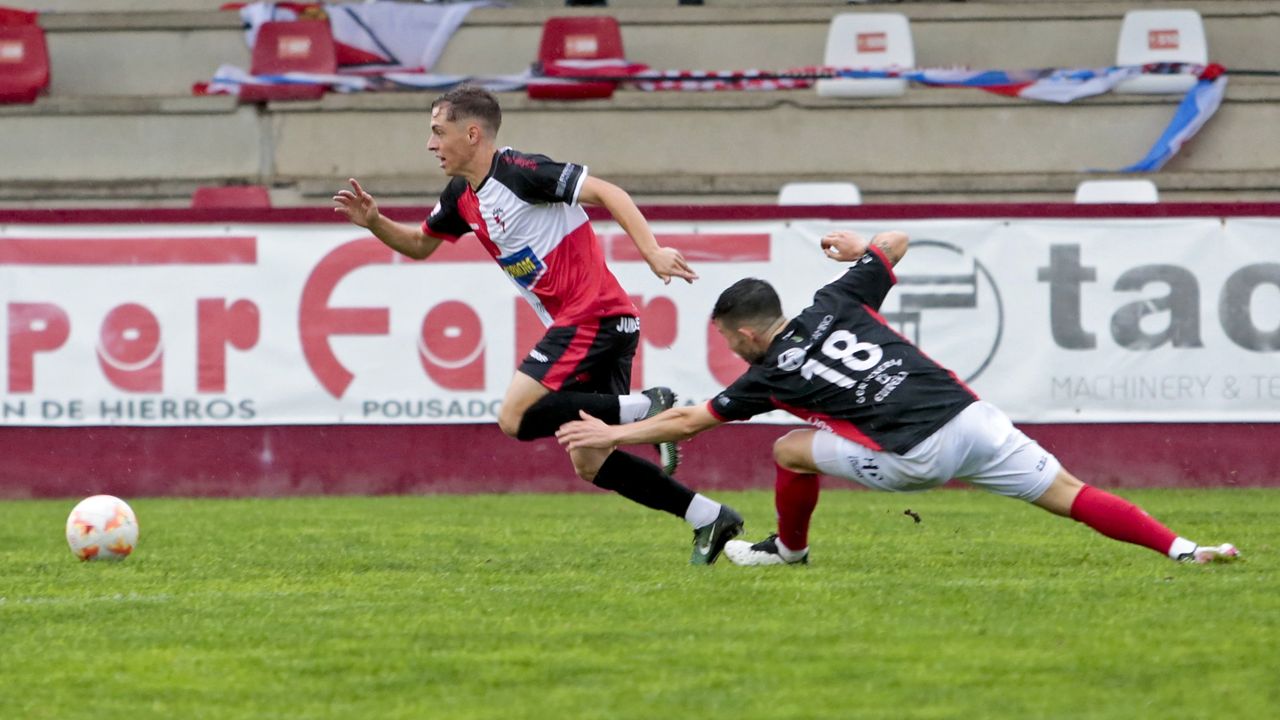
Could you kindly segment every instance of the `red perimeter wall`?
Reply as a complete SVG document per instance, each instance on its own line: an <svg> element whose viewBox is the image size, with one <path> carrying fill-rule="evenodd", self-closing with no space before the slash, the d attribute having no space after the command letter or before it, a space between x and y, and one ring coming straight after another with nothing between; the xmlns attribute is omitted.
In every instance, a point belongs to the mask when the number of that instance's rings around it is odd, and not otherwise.
<svg viewBox="0 0 1280 720"><path fill-rule="evenodd" d="M105 492L129 497L166 495L189 496L507 492L564 492L590 489L573 475L567 458L553 439L524 444L504 437L494 424L474 425L396 426L75 427L0 427L0 498L73 497ZM1025 425L1021 426L1083 480L1102 487L1280 486L1280 424L1252 423L1193 424L1187 423ZM1280 216L1280 204L1162 204L1145 206L1004 205L927 206L645 208L650 219L751 219L821 217L841 219L893 219L947 217L1159 217L1241 215ZM771 442L790 428L751 424L726 426L684 443L685 458L678 477L697 490L772 488ZM220 210L56 210L0 211L0 223L333 222L333 214L326 208L266 211ZM427 207L396 211L406 217L427 212Z"/></svg>
<svg viewBox="0 0 1280 720"><path fill-rule="evenodd" d="M524 444L504 437L494 424L436 426L267 426L163 428L0 428L0 498L73 497L106 492L123 496L262 496L340 494L558 492L581 491L590 487L576 478L562 449L551 439ZM1102 487L1280 486L1280 424L1167 424L1143 423L1116 425L1023 425L1024 430L1056 455L1079 478ZM677 476L697 490L772 488L771 443L790 427L752 424L721 427L684 443L685 461ZM652 457L651 448L637 450Z"/></svg>

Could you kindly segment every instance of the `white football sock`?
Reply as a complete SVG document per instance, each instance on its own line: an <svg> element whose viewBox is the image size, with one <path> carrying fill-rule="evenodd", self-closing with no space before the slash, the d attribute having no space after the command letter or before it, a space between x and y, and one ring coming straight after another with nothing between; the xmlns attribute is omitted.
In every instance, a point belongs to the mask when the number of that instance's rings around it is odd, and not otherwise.
<svg viewBox="0 0 1280 720"><path fill-rule="evenodd" d="M778 549L780 557L789 562L792 562L801 558L807 553L807 548L799 550L794 550L787 548L780 538L775 538L774 541Z"/></svg>
<svg viewBox="0 0 1280 720"><path fill-rule="evenodd" d="M1196 543L1182 537L1177 537L1171 545L1167 553L1170 558L1177 560L1183 555L1194 552L1198 546Z"/></svg>
<svg viewBox="0 0 1280 720"><path fill-rule="evenodd" d="M643 419L650 409L652 404L650 398L642 394L619 395L619 412L620 424L631 423Z"/></svg>
<svg viewBox="0 0 1280 720"><path fill-rule="evenodd" d="M695 494L684 516L686 521L695 529L705 526L715 521L719 514L721 508L721 504L700 494Z"/></svg>

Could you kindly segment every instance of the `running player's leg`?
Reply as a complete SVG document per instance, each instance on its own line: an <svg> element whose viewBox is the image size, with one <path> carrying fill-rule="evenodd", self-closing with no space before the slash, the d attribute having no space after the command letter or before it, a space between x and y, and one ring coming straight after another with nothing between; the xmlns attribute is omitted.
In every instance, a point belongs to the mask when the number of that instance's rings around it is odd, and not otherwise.
<svg viewBox="0 0 1280 720"><path fill-rule="evenodd" d="M630 369L638 338L634 323L621 322L622 318L607 318L579 325L551 328L522 362L510 386L499 415L499 425L507 435L524 441L552 436L563 423L578 419L581 410L608 423L633 422L674 405L674 396L665 388L648 390L643 393L629 394ZM617 377L627 378L626 384L618 388Z"/></svg>
<svg viewBox="0 0 1280 720"><path fill-rule="evenodd" d="M1149 548L1173 559L1200 562L1235 558L1238 554L1233 546L1201 546L1175 533L1136 505L1120 497L1084 483L1062 468L1057 459L1011 424L1005 415L989 403L980 403L958 418L957 427L950 430L963 434L972 447L970 457L977 458L978 467L964 467L959 475L962 479L999 494L1026 500L1054 514L1081 522L1109 538Z"/></svg>
<svg viewBox="0 0 1280 720"><path fill-rule="evenodd" d="M551 329L520 367L502 413L510 412L509 423L520 417L517 438L549 436L566 421L577 419L581 409L606 422L633 421L655 410L649 403L669 408L674 400L668 389L665 397L626 394L630 388L632 363L638 342L635 324L608 317L593 326ZM623 451L575 450L569 453L577 474L585 480L649 508L665 511L686 521L694 530L693 564L710 564L717 558L725 542L741 532L742 519L734 510L687 488L671 477L669 472L647 460ZM644 408L634 408L637 396L646 403Z"/></svg>

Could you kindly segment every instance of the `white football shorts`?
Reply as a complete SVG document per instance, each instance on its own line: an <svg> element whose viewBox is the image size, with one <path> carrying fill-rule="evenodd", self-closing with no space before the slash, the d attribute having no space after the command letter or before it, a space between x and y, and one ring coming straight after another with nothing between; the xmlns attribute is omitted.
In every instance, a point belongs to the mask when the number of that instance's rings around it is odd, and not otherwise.
<svg viewBox="0 0 1280 720"><path fill-rule="evenodd" d="M1046 491L1061 468L1059 461L1013 425L1003 412L990 403L979 401L970 405L933 434L903 455L873 450L832 433L820 430L814 434L811 450L816 465L824 474L853 481L873 489L896 492L923 491L943 484L954 477L998 494L1032 502Z"/></svg>

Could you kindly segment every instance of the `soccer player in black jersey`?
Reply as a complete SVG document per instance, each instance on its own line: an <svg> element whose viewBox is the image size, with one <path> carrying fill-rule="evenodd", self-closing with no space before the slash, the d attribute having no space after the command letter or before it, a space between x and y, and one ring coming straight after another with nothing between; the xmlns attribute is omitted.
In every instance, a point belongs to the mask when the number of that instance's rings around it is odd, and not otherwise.
<svg viewBox="0 0 1280 720"><path fill-rule="evenodd" d="M635 305L605 264L604 253L581 204L603 206L631 239L654 274L665 282L677 277L692 282L697 277L677 249L659 246L643 215L625 190L589 174L587 167L496 146L496 136L502 121L497 98L479 87L461 86L435 99L431 111L431 136L426 145L450 180L427 219L419 225L401 224L381 214L374 198L353 178L349 189L334 194L335 211L369 231L390 248L415 259L427 258L444 242L476 242L488 252L549 330L526 356L511 381L499 411L498 424L505 434L523 441L549 436L583 409L615 423L635 421L671 407L676 399L667 387L629 395L632 365L640 326ZM659 448L663 468L629 453L584 448L569 454L579 477L648 507L662 510L685 520L694 529L693 564L710 564L742 527L741 517L730 508L691 490L670 477L679 458L673 443Z"/></svg>
<svg viewBox="0 0 1280 720"><path fill-rule="evenodd" d="M1108 537L1148 547L1173 559L1205 563L1239 556L1233 545L1201 546L1179 536L1130 502L1080 481L1062 468L1057 459L1012 425L1000 409L981 400L950 371L933 361L887 324L877 311L896 279L892 268L907 251L908 237L902 232L879 233L869 242L856 233L840 231L823 236L821 244L828 257L853 264L842 276L816 292L812 305L790 320L783 315L779 298L770 284L758 279L740 280L721 294L712 313L713 322L732 350L752 365L740 378L703 406L673 408L640 423L609 427L584 412L582 420L564 425L556 435L569 450L684 439L723 423L782 408L817 428L792 431L775 442L777 533L755 544L732 539L724 552L737 565L807 563L809 521L818 500L818 473L839 477L882 491L928 490L955 478L1084 523Z"/></svg>

